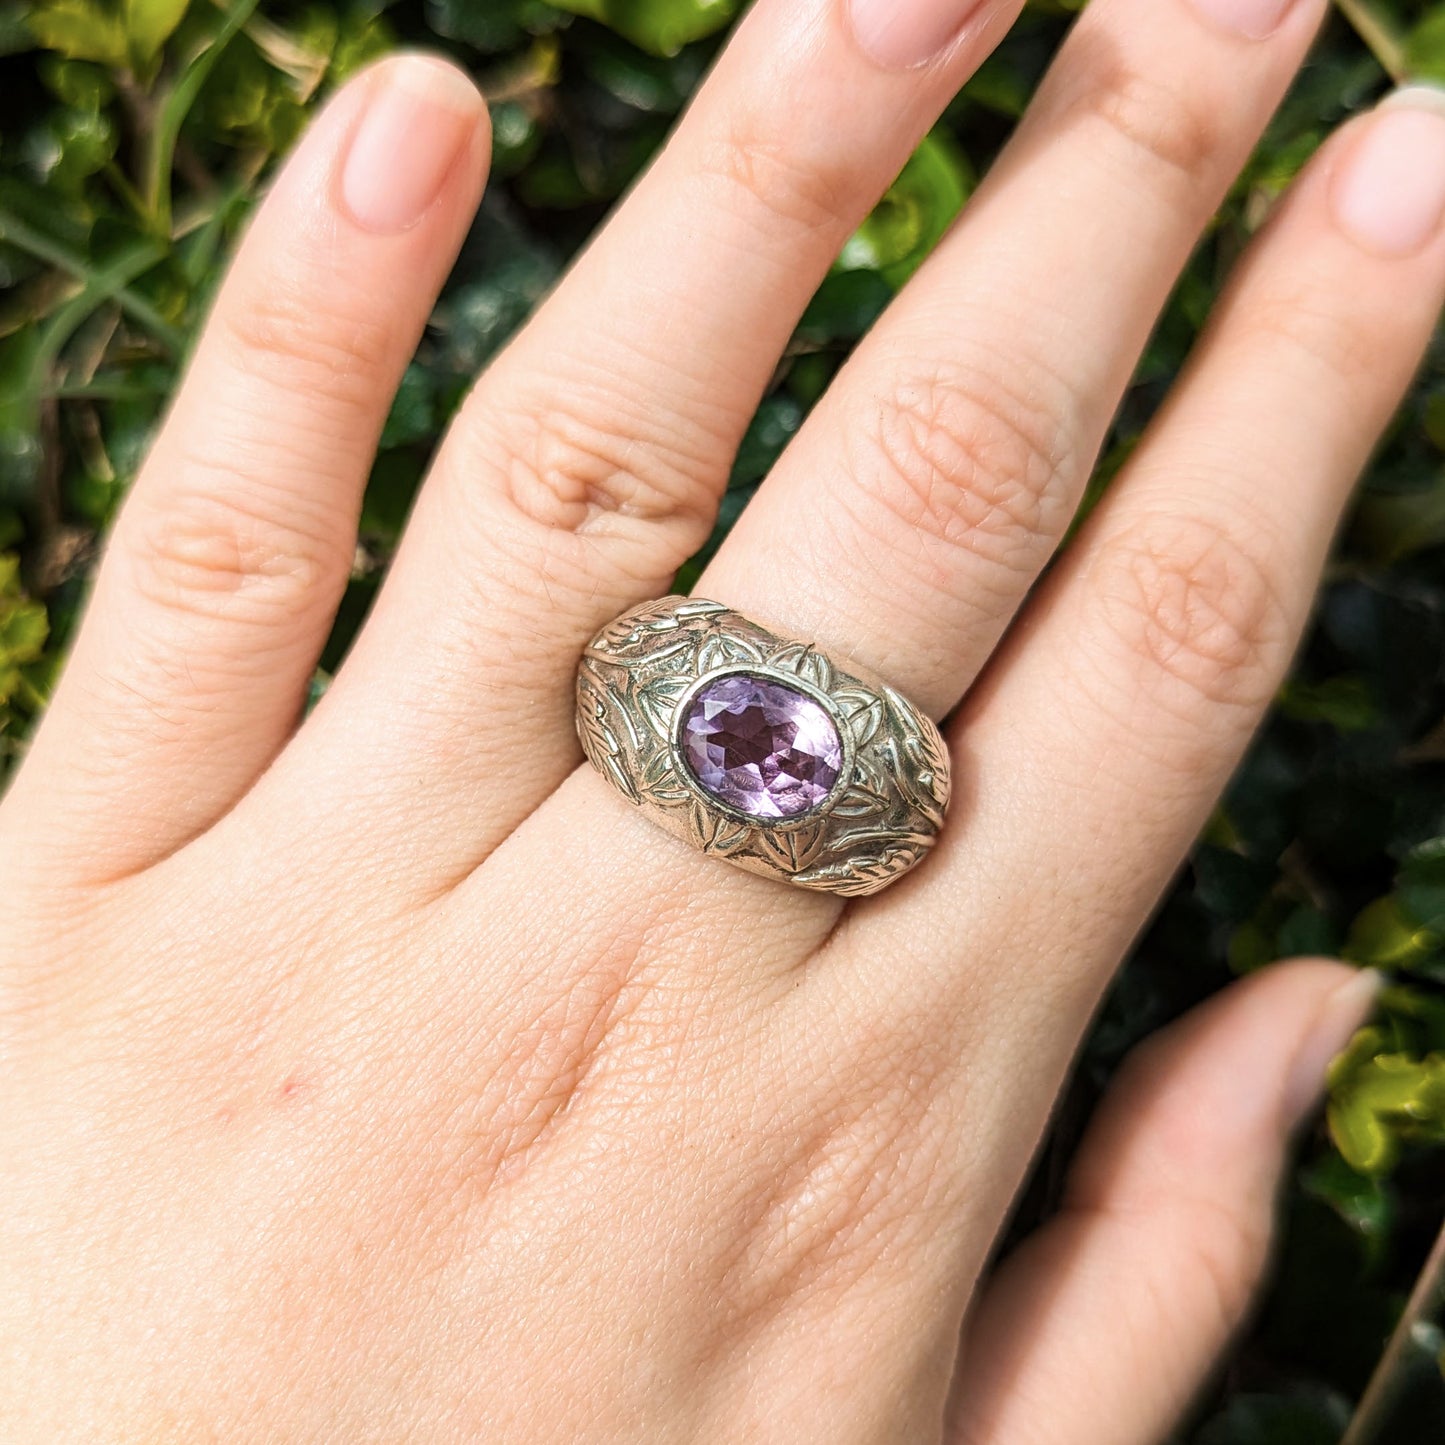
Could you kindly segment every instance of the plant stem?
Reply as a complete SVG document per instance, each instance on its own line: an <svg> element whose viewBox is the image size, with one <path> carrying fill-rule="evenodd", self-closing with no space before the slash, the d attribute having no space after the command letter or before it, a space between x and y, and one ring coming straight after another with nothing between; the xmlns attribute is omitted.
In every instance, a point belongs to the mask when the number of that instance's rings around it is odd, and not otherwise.
<svg viewBox="0 0 1445 1445"><path fill-rule="evenodd" d="M63 348L78 327L102 304L115 298L130 280L156 263L162 253L154 243L144 243L90 277L81 291L52 315L38 334L37 343L25 378L14 397L24 405L26 398L37 416L53 420L56 397L47 394L47 381L53 372ZM47 459L55 456L54 435L46 437L45 452ZM58 524L59 511L57 503L56 520Z"/></svg>
<svg viewBox="0 0 1445 1445"><path fill-rule="evenodd" d="M1383 1356L1339 1445L1369 1445L1381 1438L1408 1373L1410 1353L1418 1349L1417 1335L1431 1323L1436 1312L1445 1302L1445 1229L1442 1230Z"/></svg>
<svg viewBox="0 0 1445 1445"><path fill-rule="evenodd" d="M118 164L113 159L104 166L102 173L115 191L117 195L131 210L142 225L149 225L150 217L143 199Z"/></svg>
<svg viewBox="0 0 1445 1445"><path fill-rule="evenodd" d="M1399 35L1390 21L1373 8L1369 0L1334 0L1335 6L1351 25L1395 84L1402 84L1409 78L1410 69L1404 39Z"/></svg>
<svg viewBox="0 0 1445 1445"><path fill-rule="evenodd" d="M0 238L82 282L88 289L98 282L104 287L107 299L113 299L130 315L149 330L174 355L181 355L186 343L184 335L167 321L148 301L130 291L124 283L118 287L111 285L109 278L116 268L95 268L88 261L71 253L66 247L32 227L4 207L0 205ZM133 256L127 256L120 269L129 281L146 269L146 265L132 267ZM158 248L145 252L153 265L161 259L164 253Z"/></svg>
<svg viewBox="0 0 1445 1445"><path fill-rule="evenodd" d="M158 230L164 236L170 236L172 214L171 176L181 128L206 79L228 44L246 23L257 6L258 0L235 0L219 30L207 46L187 66L160 107L152 134L147 179L147 193Z"/></svg>

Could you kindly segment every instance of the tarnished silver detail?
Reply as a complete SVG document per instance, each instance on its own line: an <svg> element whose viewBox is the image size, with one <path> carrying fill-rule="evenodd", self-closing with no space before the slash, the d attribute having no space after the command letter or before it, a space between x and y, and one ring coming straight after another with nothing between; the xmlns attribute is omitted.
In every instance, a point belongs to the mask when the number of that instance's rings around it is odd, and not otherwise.
<svg viewBox="0 0 1445 1445"><path fill-rule="evenodd" d="M894 689L844 670L810 644L775 634L715 602L673 596L635 608L604 628L587 647L577 674L577 731L590 762L625 798L698 849L742 868L802 887L855 898L875 894L915 867L936 843L951 793L948 749L935 724ZM682 755L680 733L688 703L710 679L737 673L773 680L821 702L837 726L843 745L843 772L824 803L794 819L759 819L729 808L700 785Z"/></svg>

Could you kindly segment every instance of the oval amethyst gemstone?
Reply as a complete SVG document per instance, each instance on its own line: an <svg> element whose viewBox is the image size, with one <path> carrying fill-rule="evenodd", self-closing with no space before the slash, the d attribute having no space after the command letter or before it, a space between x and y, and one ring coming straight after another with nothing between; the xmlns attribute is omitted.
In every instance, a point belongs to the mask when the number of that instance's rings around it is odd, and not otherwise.
<svg viewBox="0 0 1445 1445"><path fill-rule="evenodd" d="M838 730L827 710L808 695L775 681L739 674L718 678L694 696L683 722L681 738L684 756L696 780L706 791L735 810L760 819L793 818L820 806L828 797L841 773L843 749Z"/></svg>

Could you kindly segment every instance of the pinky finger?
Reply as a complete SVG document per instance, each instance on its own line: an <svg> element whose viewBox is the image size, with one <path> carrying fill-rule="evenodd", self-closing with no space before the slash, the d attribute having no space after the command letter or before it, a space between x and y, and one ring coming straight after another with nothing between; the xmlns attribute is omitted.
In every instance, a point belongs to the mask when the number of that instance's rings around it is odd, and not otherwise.
<svg viewBox="0 0 1445 1445"><path fill-rule="evenodd" d="M1372 1005L1377 978L1321 962L1302 962L1273 968L1231 989L1143 1047L1126 1066L1084 1143L1061 1214L1007 1260L984 1296L970 1328L954 1387L948 1445L1147 1445L1164 1438L1186 1408L1248 1308L1265 1263L1272 1228L1274 1198L1290 1133L1317 1100L1329 1058L1345 1045Z"/></svg>

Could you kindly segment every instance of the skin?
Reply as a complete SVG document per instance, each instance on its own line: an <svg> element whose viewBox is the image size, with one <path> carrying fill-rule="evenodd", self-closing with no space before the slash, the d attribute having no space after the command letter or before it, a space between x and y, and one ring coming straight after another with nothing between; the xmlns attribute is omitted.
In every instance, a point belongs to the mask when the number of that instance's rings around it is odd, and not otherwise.
<svg viewBox="0 0 1445 1445"><path fill-rule="evenodd" d="M469 399L444 442L374 616L319 709L298 726L301 699L349 569L360 494L387 403L481 193L488 147L483 106L445 82L466 137L433 204L400 232L359 223L342 172L361 118L414 59L390 61L347 86L311 130L252 227L165 428L116 526L69 669L0 816L0 1155L0 1437L19 1442L946 1441L951 1445L1144 1445L1165 1435L1245 1310L1264 1259L1283 1148L1368 998L1339 964L1294 962L1242 983L1142 1050L1102 1111L1058 1220L985 1279L993 1245L1096 1002L1234 767L1289 661L1348 490L1409 380L1445 295L1445 234L1385 256L1342 231L1331 196L1373 117L1326 144L1246 258L1177 394L1076 543L1037 589L1165 294L1304 55L1323 5L1301 0L1265 40L1226 34L1180 0L1093 0L1017 138L951 235L862 347L725 546L699 589L888 677L947 724L960 795L940 849L912 878L849 907L701 860L579 768L570 694L577 655L595 629L668 582L709 531L734 447L828 261L1013 14L986 6L942 59L903 73L872 62L831 0L759 0L662 160Z"/></svg>

